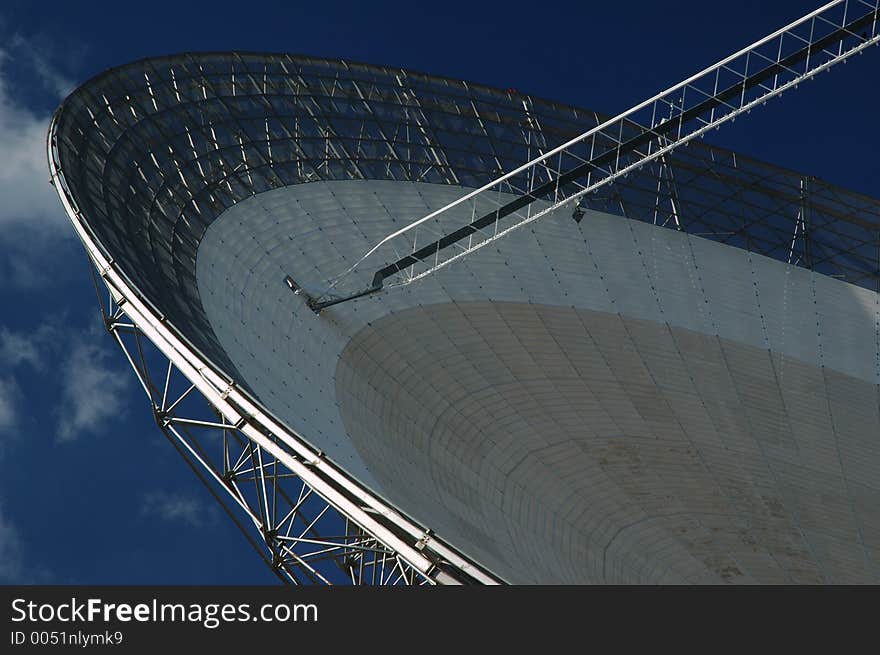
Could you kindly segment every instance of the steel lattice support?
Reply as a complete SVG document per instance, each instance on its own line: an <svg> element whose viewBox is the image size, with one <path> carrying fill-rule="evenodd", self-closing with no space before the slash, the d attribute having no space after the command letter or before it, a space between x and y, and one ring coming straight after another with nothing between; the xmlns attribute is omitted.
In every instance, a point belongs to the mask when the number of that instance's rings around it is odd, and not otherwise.
<svg viewBox="0 0 880 655"><path fill-rule="evenodd" d="M541 154L507 173L385 236L329 285L333 288L367 261L377 266L370 286L349 294L308 295L308 306L317 313L336 304L379 292L389 278L398 278L395 287L409 284L483 248L510 233L629 175L656 159L665 167L667 154L745 113L873 45L880 44L880 3L876 0L834 0L812 12L569 141ZM471 222L461 225L462 216L469 216Z"/></svg>
<svg viewBox="0 0 880 655"><path fill-rule="evenodd" d="M432 584L436 581L410 565L396 553L371 536L325 501L303 479L287 470L279 459L251 440L203 397L175 366L156 349L111 297L108 308L101 307L107 329L124 354L148 399L156 422L164 434L242 531L262 558L283 581L290 583L334 584L343 583L379 585ZM256 533L263 542L259 544L250 533Z"/></svg>
<svg viewBox="0 0 880 655"><path fill-rule="evenodd" d="M280 459L247 436L241 429L241 420L235 425L216 407L210 403L170 360L157 349L124 311L125 301L116 302L111 292L106 303L101 302L101 310L106 328L124 354L149 402L155 420L162 432L242 532L263 560L283 582L294 584L421 585L452 581L421 571L362 528L324 499L301 477L287 469Z"/></svg>
<svg viewBox="0 0 880 655"><path fill-rule="evenodd" d="M107 71L74 92L54 115L48 138L48 161L60 199L111 297L106 324L132 364L164 433L246 530L256 548L284 579L323 582L322 577L359 581L498 582L494 577L356 480L251 395L205 314L198 290L195 261L204 232L229 208L255 195L284 186L339 180L420 182L473 189L486 202L440 225L433 235L407 227L402 247L384 249L383 267L457 227L508 206L511 193L529 201L539 188L555 191L509 215L534 220L538 204L578 202L577 209L616 214L737 247L876 291L880 290L879 201L690 138L880 40L877 0L836 0L750 49L614 119L520 94L398 69L282 54L240 53L185 54L145 60ZM444 258L504 235L495 219L491 227L445 248ZM348 290L363 288L372 269L362 265L345 285ZM589 179L572 178L572 186L552 184L581 167ZM343 290L332 286L299 290L324 297ZM442 263L427 257L421 263L429 267ZM689 148L673 148L687 138Z"/></svg>
<svg viewBox="0 0 880 655"><path fill-rule="evenodd" d="M109 301L101 306L106 327L124 353L149 400L158 425L239 526L252 523L264 545L264 549L251 537L251 542L281 578L291 582L397 584L458 584L476 582L496 585L500 581L355 480L302 437L269 414L251 395L213 367L204 355L194 348L150 301L140 296L118 264L91 233L68 187L59 162L58 143L54 120L46 146L53 184L90 261L102 281L94 283L100 299L101 282L109 290ZM319 568L320 562L334 561L338 567ZM338 581L333 573L337 568L342 574Z"/></svg>

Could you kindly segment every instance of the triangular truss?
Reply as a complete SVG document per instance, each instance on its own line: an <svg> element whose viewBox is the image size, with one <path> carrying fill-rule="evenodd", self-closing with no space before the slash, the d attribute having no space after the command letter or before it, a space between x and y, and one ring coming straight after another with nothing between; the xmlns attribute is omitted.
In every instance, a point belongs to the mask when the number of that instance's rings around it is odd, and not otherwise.
<svg viewBox="0 0 880 655"><path fill-rule="evenodd" d="M408 284L470 254L504 236L659 159L662 168L670 151L745 113L880 41L880 1L835 0L670 88L553 149L538 154L535 158L489 183L385 236L329 286L338 290L343 280L360 267L378 265L368 287L348 294L308 296L308 305L315 311L381 290L390 277L399 285Z"/></svg>
<svg viewBox="0 0 880 655"><path fill-rule="evenodd" d="M125 312L127 301L109 291L104 302L98 279L94 275L105 326L125 356L149 402L157 426L244 535L261 558L284 583L295 584L418 585L477 581L456 570L452 562L438 560L427 569L411 562L394 549L362 528L341 510L321 496L305 477L292 470L276 451L250 438L243 430L247 420L242 418L233 422L201 393L197 386L151 340ZM426 529L421 539L412 540L414 547L429 556L432 536ZM480 582L494 581L492 577L480 575Z"/></svg>

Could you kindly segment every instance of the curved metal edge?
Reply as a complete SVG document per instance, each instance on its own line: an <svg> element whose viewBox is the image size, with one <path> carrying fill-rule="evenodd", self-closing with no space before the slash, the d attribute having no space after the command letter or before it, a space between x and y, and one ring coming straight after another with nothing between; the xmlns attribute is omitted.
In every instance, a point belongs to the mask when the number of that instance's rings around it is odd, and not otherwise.
<svg viewBox="0 0 880 655"><path fill-rule="evenodd" d="M427 578L439 584L479 583L492 585L505 583L500 577L462 555L450 545L437 538L432 531L411 520L346 473L294 431L270 415L232 380L220 372L188 342L149 300L143 297L125 275L97 237L92 234L67 185L61 166L58 147L58 127L64 104L52 116L47 136L47 156L50 172L50 180L89 258L116 301L142 332L195 386L208 402L252 441L274 456L337 510Z"/></svg>

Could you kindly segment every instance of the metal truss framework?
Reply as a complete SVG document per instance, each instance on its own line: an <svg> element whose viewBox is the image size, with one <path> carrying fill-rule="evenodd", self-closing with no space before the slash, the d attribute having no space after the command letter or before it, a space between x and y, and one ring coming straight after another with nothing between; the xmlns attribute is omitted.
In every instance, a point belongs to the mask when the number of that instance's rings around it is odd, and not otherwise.
<svg viewBox="0 0 880 655"><path fill-rule="evenodd" d="M174 401L163 400L169 370L168 398L180 374L196 387L173 411L181 413L198 394L219 412L182 414L162 428L209 480L220 481L219 492L271 541L260 549L270 562L278 551L312 562L330 556L328 534L339 536L334 554L348 553L360 530L414 571L431 581L476 580L489 583L497 580L347 475L301 436L291 432L256 402L214 334L202 308L194 273L198 244L213 220L236 203L273 188L322 180L397 180L476 188L605 122L601 115L516 93L397 69L281 54L212 53L153 58L111 70L77 89L54 116L47 145L53 182L93 264L128 318L113 310L114 335L126 344L134 367L146 343L153 343L167 362L139 375L161 421ZM688 147L671 151L581 198L581 206L695 234L880 291L880 201L695 140ZM298 527L274 526L299 501L302 483L349 519L323 532L330 510L306 531L317 513L297 515ZM279 480L293 505L275 515L265 509ZM224 434L230 444L229 464L194 454L222 454ZM284 551L277 535L297 535L297 550ZM388 262L405 254L390 249Z"/></svg>
<svg viewBox="0 0 880 655"><path fill-rule="evenodd" d="M287 55L239 53L216 53L151 59L111 70L79 88L59 109L52 124L60 162L88 220L85 228L92 239L125 264L124 278L154 310L178 328L189 345L233 378L240 378L204 315L194 274L198 243L214 219L239 201L280 186L330 180L393 180L478 187L606 121L599 114L514 93L397 69ZM816 179L694 140L579 198L582 206L688 232L822 273L875 291L880 289L880 201ZM367 287L371 273L354 270L348 290ZM407 255L391 243L381 249L387 264ZM343 292L341 288L305 289L312 297ZM793 208L805 208L808 221L801 226ZM341 269L355 263L341 259Z"/></svg>
<svg viewBox="0 0 880 655"><path fill-rule="evenodd" d="M155 360L165 359L109 295L107 309L102 302L101 312L107 329L124 354L148 399L156 423L170 442L245 536L256 552L282 581L295 584L336 584L343 582L359 585L429 584L435 582L340 514L297 475L288 471L277 457L252 441L195 390L195 385L183 376L170 359L163 362L164 373L155 370ZM254 530L262 540L262 546L250 535ZM336 565L333 569L326 567L328 561Z"/></svg>
<svg viewBox="0 0 880 655"><path fill-rule="evenodd" d="M48 151L53 183L75 229L109 293L109 302L101 307L106 327L126 356L148 398L157 424L240 527L236 511L255 527L265 546L265 553L249 539L278 576L289 582L377 584L497 584L501 581L451 548L426 528L409 519L356 482L330 460L268 414L229 379L222 376L180 339L162 316L156 315L120 275L116 264L91 240L58 163L57 141L49 133ZM331 560L342 574L340 579L319 563ZM159 375L149 362L164 358ZM101 298L98 280L94 285Z"/></svg>
<svg viewBox="0 0 880 655"><path fill-rule="evenodd" d="M244 429L247 419L242 416L234 423L198 391L197 384L186 377L125 312L126 300L108 284L107 302L102 302L98 279L94 279L104 325L123 353L148 399L157 425L263 560L284 583L295 584L414 585L452 584L466 582L495 583L495 579L474 570L477 577L472 579L448 561L437 559L431 568L411 564L406 558L372 535L321 496L304 477L291 470L278 455L278 451L248 437ZM412 545L423 553L434 537L428 530ZM374 514L382 510L362 503L362 508ZM270 433L264 435L278 443ZM309 467L316 462L302 462ZM262 544L251 534L255 532Z"/></svg>
<svg viewBox="0 0 880 655"><path fill-rule="evenodd" d="M666 155L674 149L743 114L880 41L880 1L835 0L809 14L579 136L530 160L487 184L385 236L356 262L334 284L369 260L377 267L368 288L346 296L312 298L309 303L314 311L382 290L386 279L398 276L398 285L410 283L441 268L570 203L657 159L665 169ZM443 220L449 214L471 216L471 222L452 230ZM389 252L405 253L389 263Z"/></svg>

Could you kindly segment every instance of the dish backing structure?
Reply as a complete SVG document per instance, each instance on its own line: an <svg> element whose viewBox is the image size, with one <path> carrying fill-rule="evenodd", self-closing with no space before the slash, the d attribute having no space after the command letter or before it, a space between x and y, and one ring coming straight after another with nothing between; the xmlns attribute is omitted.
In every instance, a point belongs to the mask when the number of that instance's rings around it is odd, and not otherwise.
<svg viewBox="0 0 880 655"><path fill-rule="evenodd" d="M280 572L303 565L309 579L325 578L308 557L336 555L347 578L369 566L374 579L533 583L880 582L880 201L696 140L581 198L576 210L570 204L428 277L315 312L290 288L322 290L387 234L603 122L599 114L514 92L392 68L284 54L214 53L152 58L110 70L76 89L54 116L49 144L54 183L112 296L106 323L118 340L135 335L128 352L166 434L254 521L269 562ZM345 539L335 542L306 515L310 488L347 516ZM175 416L198 389L218 414L199 421ZM170 360L158 375L148 376L142 334ZM472 209L453 209L448 225L468 222ZM367 285L372 271L354 269L355 282ZM172 372L191 380L175 394ZM281 490L292 479L303 488Z"/></svg>

